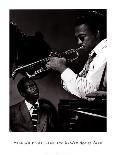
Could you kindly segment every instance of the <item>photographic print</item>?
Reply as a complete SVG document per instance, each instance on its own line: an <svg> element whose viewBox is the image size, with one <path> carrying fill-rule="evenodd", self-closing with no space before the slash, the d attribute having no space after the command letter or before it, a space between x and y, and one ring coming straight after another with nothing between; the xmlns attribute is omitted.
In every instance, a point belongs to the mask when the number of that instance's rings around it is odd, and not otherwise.
<svg viewBox="0 0 116 155"><path fill-rule="evenodd" d="M10 81L9 83L10 87L9 120L9 131L12 132L107 132L107 62L106 58L107 40L107 9L9 9L9 77Z"/></svg>

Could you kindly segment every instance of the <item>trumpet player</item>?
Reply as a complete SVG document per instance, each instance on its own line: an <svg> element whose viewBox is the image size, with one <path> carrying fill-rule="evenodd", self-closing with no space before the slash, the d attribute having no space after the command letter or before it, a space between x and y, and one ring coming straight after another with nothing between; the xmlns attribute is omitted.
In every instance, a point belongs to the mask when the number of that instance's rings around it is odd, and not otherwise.
<svg viewBox="0 0 116 155"><path fill-rule="evenodd" d="M90 93L95 92L100 89L102 90L106 90L106 49L107 45L106 34L106 26L105 19L106 21L104 14L100 13L100 11L87 11L86 13L81 15L76 19L75 28L74 27L77 45L83 52L87 52L88 56L88 59L84 66L83 70L78 74L76 74L69 68L67 68L66 63L66 59L64 58L52 57L46 66L49 69L51 69L59 71L61 75L61 79L63 82L63 88L72 94L80 98L89 100L89 98L85 96Z"/></svg>

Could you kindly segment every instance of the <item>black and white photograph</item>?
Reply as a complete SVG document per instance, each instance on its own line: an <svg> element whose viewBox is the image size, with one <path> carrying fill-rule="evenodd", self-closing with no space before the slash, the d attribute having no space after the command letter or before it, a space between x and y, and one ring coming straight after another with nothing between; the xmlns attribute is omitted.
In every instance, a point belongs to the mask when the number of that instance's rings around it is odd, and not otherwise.
<svg viewBox="0 0 116 155"><path fill-rule="evenodd" d="M9 12L9 90L10 88L9 95L10 96L9 103L9 132L107 132L107 62L106 58L107 44L107 9L10 9Z"/></svg>
<svg viewBox="0 0 116 155"><path fill-rule="evenodd" d="M116 87L115 72L115 35L116 24L115 21L115 5L114 1L103 1L99 0L95 1L91 0L84 1L70 0L72 1L62 0L48 0L50 1L42 0L22 0L18 1L12 0L7 1L3 0L0 6L0 31L0 46L1 50L0 54L0 82L1 80L0 89L1 100L0 117L0 138L1 154L21 155L26 154L30 155L34 154L45 155L71 155L75 154L84 155L88 155L115 154L115 133L116 129L115 122L116 115L115 92Z"/></svg>

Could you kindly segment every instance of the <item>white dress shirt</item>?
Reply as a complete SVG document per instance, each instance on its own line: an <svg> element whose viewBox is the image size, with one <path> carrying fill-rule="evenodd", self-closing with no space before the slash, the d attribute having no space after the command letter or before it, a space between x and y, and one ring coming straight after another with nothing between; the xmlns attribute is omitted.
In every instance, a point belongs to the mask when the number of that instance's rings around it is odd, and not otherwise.
<svg viewBox="0 0 116 155"><path fill-rule="evenodd" d="M29 112L32 118L33 109L34 111L34 106L25 100L25 103ZM39 106L39 102L38 101L34 104L38 104L38 108Z"/></svg>
<svg viewBox="0 0 116 155"><path fill-rule="evenodd" d="M106 61L107 40L105 39L104 39L92 50L90 54L92 54L94 51L96 54L96 55L93 59L93 60L90 64L88 73L87 73L86 77L81 77L73 72L70 68L68 68L61 74L61 78L63 82L63 88L68 91L72 94L75 95L80 98L89 99L86 96L86 94L94 92L98 90L99 88L100 83L104 69L105 69ZM79 74L81 74L82 70Z"/></svg>

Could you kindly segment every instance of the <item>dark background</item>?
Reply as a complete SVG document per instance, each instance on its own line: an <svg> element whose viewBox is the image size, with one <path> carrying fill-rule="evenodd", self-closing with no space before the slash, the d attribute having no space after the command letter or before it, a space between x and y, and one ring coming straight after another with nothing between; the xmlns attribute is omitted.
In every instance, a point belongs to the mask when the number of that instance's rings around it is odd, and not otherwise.
<svg viewBox="0 0 116 155"><path fill-rule="evenodd" d="M16 23L23 32L27 34L32 35L37 31L40 31L44 36L44 38L51 47L53 49L68 49L73 47L73 48L75 47L74 32L74 27L75 17L77 17L78 13L81 10L10 10L10 21L12 21Z"/></svg>
<svg viewBox="0 0 116 155"><path fill-rule="evenodd" d="M44 41L48 44L53 51L57 50L61 50L61 51L73 48L77 48L76 46L76 42L74 36L74 25L75 19L78 15L79 12L84 10L73 10L69 9L71 10L11 10L9 11L10 21L11 21L17 24L17 25L21 31L27 35L33 36L37 31L41 32L44 37ZM40 90L40 96L41 98L45 98L52 102L55 106L57 109L58 102L59 104L60 99L75 99L77 98L72 95L71 95L62 88L60 78L60 74L55 72L51 72L44 77L40 79L36 80L38 86ZM21 79L22 75L18 74L14 80L10 77L10 105L16 104L18 102L22 100L22 98L18 92L16 86L18 81ZM81 56L79 65L78 70L80 70L82 66L83 60L84 55ZM34 52L32 49L32 53Z"/></svg>

